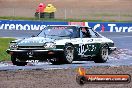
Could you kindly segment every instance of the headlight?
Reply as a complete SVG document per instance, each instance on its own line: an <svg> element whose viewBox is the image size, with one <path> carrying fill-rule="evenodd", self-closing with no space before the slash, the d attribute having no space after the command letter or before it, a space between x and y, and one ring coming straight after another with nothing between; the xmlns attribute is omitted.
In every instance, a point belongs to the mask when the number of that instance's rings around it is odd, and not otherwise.
<svg viewBox="0 0 132 88"><path fill-rule="evenodd" d="M55 43L49 42L51 43L46 43L44 44L44 48L55 48L55 46L56 48Z"/></svg>
<svg viewBox="0 0 132 88"><path fill-rule="evenodd" d="M18 47L19 46L15 43L10 43L10 44L9 48L12 49L17 49Z"/></svg>

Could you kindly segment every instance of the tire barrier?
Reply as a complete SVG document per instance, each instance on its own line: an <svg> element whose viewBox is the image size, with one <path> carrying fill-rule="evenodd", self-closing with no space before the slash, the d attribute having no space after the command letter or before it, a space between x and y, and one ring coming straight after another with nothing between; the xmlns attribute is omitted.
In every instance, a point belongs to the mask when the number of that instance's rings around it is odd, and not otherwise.
<svg viewBox="0 0 132 88"><path fill-rule="evenodd" d="M56 9L52 4L48 4L47 7L44 3L40 3L37 9L36 8L35 17L38 18L55 18L55 15Z"/></svg>

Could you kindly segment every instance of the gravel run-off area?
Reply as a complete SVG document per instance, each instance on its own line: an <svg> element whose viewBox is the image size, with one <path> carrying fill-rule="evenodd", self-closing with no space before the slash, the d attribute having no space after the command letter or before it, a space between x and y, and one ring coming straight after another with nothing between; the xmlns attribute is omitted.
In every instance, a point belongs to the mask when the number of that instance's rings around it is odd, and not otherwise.
<svg viewBox="0 0 132 88"><path fill-rule="evenodd" d="M79 85L76 81L77 70L79 70L76 68L74 69L56 70L26 70L8 71L0 71L0 88L132 88L132 82L131 82L127 84L84 84L83 86ZM89 74L130 74L132 77L132 66L125 66L115 67L111 67L107 66L109 67L97 67L87 68L86 70L88 75Z"/></svg>

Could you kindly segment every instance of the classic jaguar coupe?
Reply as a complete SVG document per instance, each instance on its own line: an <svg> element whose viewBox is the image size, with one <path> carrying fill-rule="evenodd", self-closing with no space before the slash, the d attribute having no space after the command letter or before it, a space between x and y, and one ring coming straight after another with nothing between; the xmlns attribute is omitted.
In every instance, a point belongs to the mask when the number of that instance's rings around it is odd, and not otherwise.
<svg viewBox="0 0 132 88"><path fill-rule="evenodd" d="M115 50L116 48L114 45L113 41L103 36L89 27L73 25L55 25L53 26L48 26L43 30L36 36L30 38L26 38L13 41L10 42L10 45L8 50L7 48L7 53L11 55L11 60L14 65L23 66L27 64L29 62L27 61L34 60L43 61L47 60L51 62L53 64L70 64L74 61L88 60L93 61L96 63L103 63L107 61L108 60L108 56L111 52Z"/></svg>

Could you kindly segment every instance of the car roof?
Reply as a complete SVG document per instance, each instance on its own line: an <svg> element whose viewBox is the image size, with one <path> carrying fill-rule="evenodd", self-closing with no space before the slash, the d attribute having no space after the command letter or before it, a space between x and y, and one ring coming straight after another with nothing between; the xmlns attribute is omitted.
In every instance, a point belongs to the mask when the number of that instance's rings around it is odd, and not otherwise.
<svg viewBox="0 0 132 88"><path fill-rule="evenodd" d="M81 28L83 27L88 28L92 28L88 26L84 26L76 25L47 25L50 26L75 26Z"/></svg>
<svg viewBox="0 0 132 88"><path fill-rule="evenodd" d="M80 28L84 28L82 27L87 28L93 29L91 27L87 26L80 26Z"/></svg>

